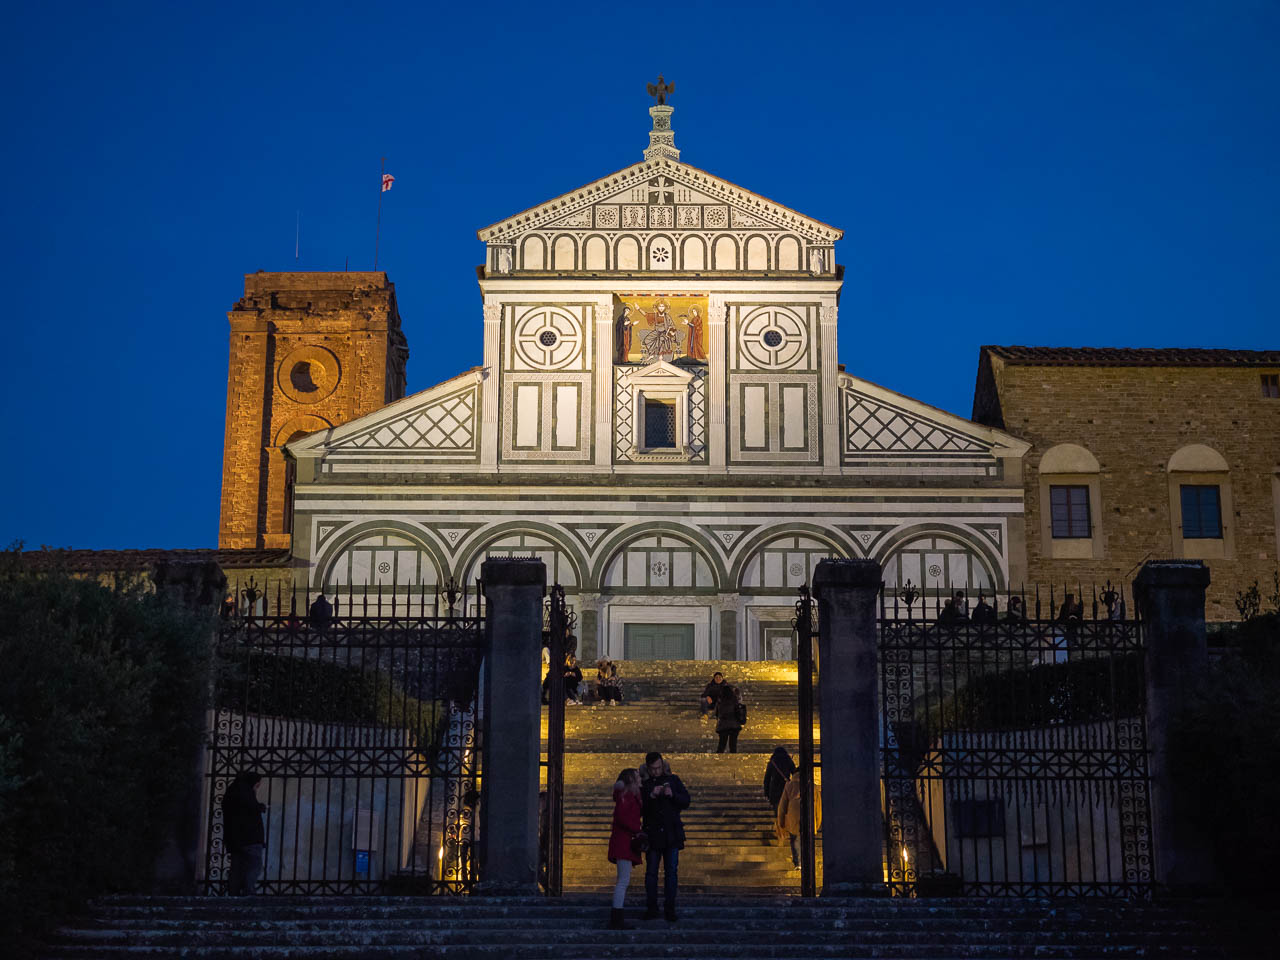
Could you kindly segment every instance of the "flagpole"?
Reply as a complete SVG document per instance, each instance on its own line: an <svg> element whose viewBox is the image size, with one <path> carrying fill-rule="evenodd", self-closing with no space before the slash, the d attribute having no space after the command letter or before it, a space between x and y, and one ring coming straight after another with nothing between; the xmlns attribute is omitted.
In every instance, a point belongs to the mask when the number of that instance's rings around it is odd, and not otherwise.
<svg viewBox="0 0 1280 960"><path fill-rule="evenodd" d="M382 176L385 174L385 157L382 157L380 175L378 183L379 184L377 222L375 237L375 247L374 270L376 273L378 260L378 251L380 236L380 224L382 200L382 194L384 193Z"/></svg>

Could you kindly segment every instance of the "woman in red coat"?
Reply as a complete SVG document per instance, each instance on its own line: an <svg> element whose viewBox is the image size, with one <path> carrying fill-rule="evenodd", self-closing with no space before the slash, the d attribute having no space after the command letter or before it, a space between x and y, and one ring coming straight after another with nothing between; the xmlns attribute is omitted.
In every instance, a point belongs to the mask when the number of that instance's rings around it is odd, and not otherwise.
<svg viewBox="0 0 1280 960"><path fill-rule="evenodd" d="M608 849L608 860L617 866L617 880L613 896L608 929L625 929L623 904L633 865L642 862L642 855L633 848L632 838L642 831L642 805L640 795L640 779L638 770L630 768L621 771L612 791L615 803Z"/></svg>

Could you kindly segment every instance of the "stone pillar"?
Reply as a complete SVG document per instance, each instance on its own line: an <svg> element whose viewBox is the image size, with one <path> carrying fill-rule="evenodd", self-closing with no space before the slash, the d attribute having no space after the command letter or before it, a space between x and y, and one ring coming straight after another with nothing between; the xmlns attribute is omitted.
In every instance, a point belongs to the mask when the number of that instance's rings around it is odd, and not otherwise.
<svg viewBox="0 0 1280 960"><path fill-rule="evenodd" d="M813 594L818 601L819 697L821 703L823 822L824 895L886 895L883 873L883 818L880 793L880 776L876 600L881 582L881 567L875 560L822 560L813 577Z"/></svg>
<svg viewBox="0 0 1280 960"><path fill-rule="evenodd" d="M205 828L203 801L208 785L205 780L206 745L203 740L194 747L188 762L188 776L182 789L159 817L162 833L163 847L155 862L152 892L159 894L195 894L202 869L201 847ZM157 592L166 594L205 620L210 644L208 666L212 671L214 645L216 641L216 614L226 589L227 580L219 566L213 561L187 563L161 560L153 568L151 576ZM211 695L186 704L190 719L202 729L206 723L206 713ZM212 694L213 681L211 674L207 693Z"/></svg>
<svg viewBox="0 0 1280 960"><path fill-rule="evenodd" d="M578 639L578 660L582 663L591 664L602 656L601 648L599 643L598 624L599 611L594 605L590 606L583 604L580 607L576 631Z"/></svg>
<svg viewBox="0 0 1280 960"><path fill-rule="evenodd" d="M1184 890L1214 885L1217 878L1211 846L1190 820L1168 771L1172 720L1188 694L1205 676L1208 666L1205 620L1205 593L1210 580L1209 570L1200 560L1147 562L1133 582L1134 596L1140 612L1145 649L1146 711L1149 758L1151 827L1155 882Z"/></svg>
<svg viewBox="0 0 1280 960"><path fill-rule="evenodd" d="M731 661L739 659L738 654L738 610L733 607L726 606L720 610L720 628L719 659Z"/></svg>
<svg viewBox="0 0 1280 960"><path fill-rule="evenodd" d="M540 689L542 606L547 570L540 559L486 559L480 570L486 600L483 744L484 757L481 808L481 835L480 892L487 894L537 895L539 762L541 742Z"/></svg>

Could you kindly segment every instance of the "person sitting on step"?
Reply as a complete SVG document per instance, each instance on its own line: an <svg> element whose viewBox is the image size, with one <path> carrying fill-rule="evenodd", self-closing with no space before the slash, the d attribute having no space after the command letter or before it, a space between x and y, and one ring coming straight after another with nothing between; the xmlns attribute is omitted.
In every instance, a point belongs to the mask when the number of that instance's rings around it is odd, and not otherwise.
<svg viewBox="0 0 1280 960"><path fill-rule="evenodd" d="M602 659L597 662L597 671L596 694L597 700L605 704L622 703L622 686L616 663L608 659Z"/></svg>

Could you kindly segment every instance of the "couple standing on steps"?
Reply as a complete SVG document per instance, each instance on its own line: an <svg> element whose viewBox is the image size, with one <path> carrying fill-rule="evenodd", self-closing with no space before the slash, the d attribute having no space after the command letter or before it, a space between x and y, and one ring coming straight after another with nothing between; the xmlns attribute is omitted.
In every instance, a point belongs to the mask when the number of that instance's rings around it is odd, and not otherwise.
<svg viewBox="0 0 1280 960"><path fill-rule="evenodd" d="M617 876L609 922L609 929L625 929L623 905L633 865L640 863L642 855L647 857L645 885L647 905L645 920L656 919L658 915L657 881L660 864L664 874L664 911L667 922L676 922L675 904L677 892L679 851L684 848L685 834L680 813L691 804L688 791L658 751L646 754L644 767L638 770L629 768L623 770L614 786L615 805L607 858L617 866Z"/></svg>

